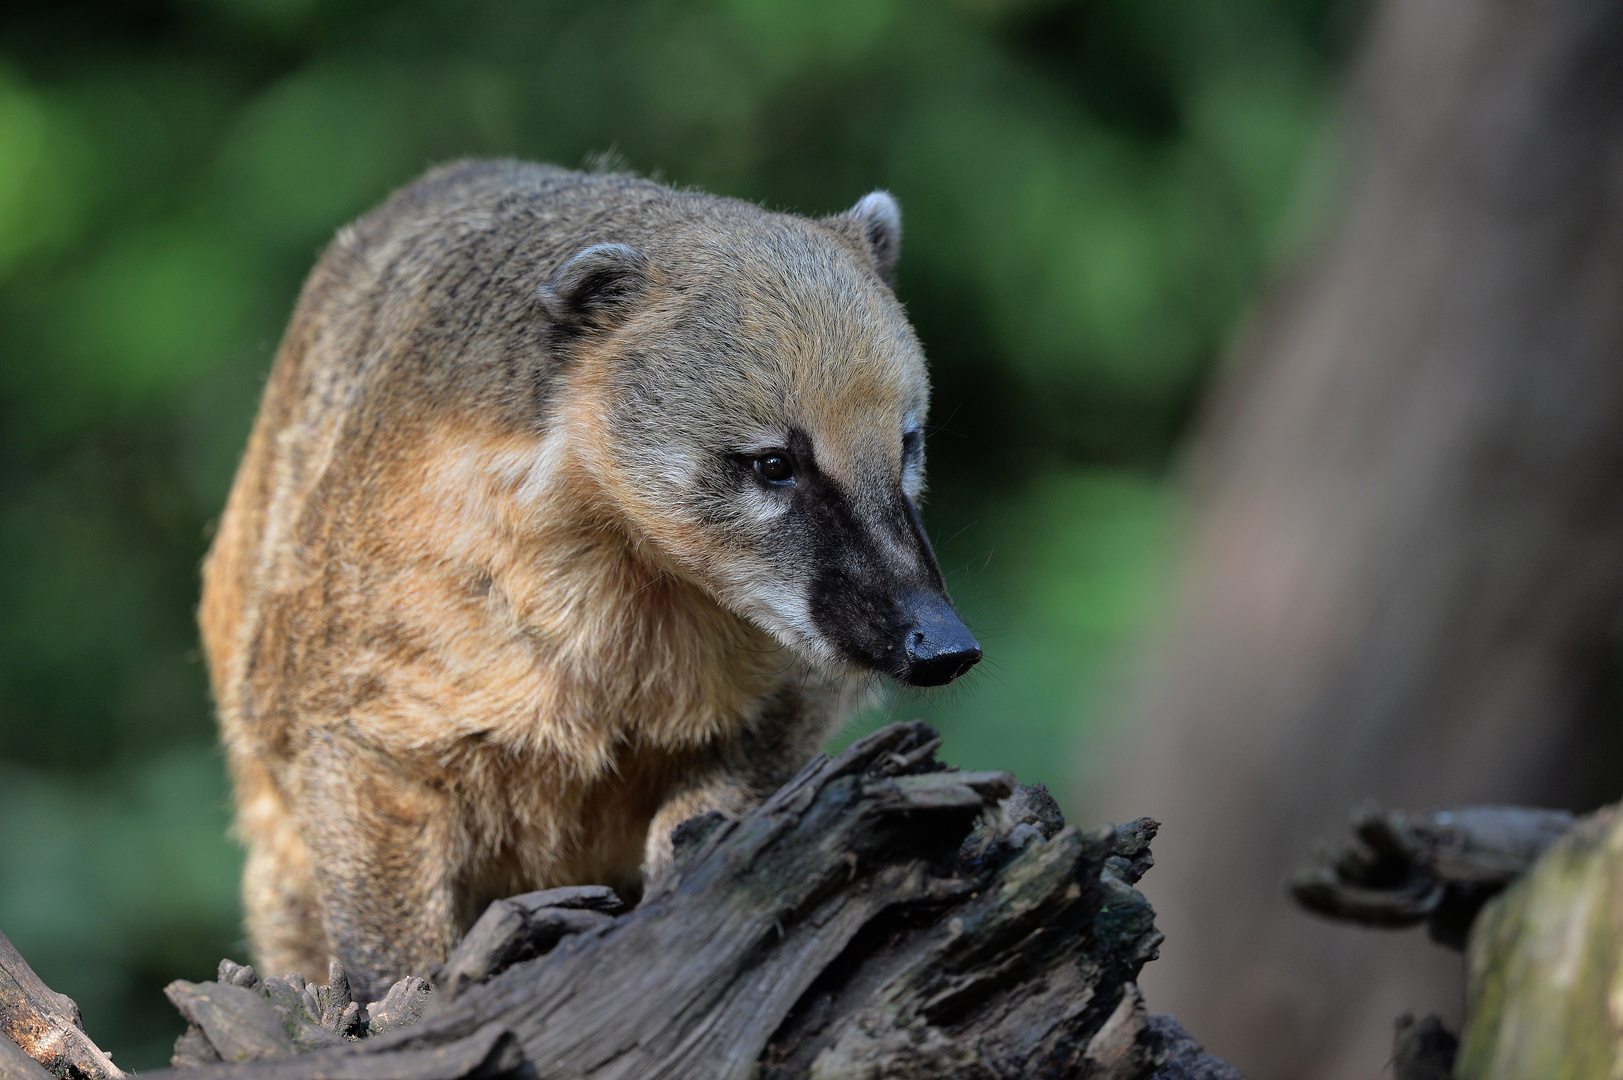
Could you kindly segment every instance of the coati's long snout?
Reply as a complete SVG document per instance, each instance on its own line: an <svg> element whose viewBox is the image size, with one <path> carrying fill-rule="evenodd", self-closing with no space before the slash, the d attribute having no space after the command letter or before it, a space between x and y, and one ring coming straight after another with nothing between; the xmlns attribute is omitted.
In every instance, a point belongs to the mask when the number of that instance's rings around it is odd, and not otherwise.
<svg viewBox="0 0 1623 1080"><path fill-rule="evenodd" d="M843 570L832 570L819 577L812 597L812 612L821 632L852 662L883 672L908 685L926 687L945 685L971 669L982 657L981 647L954 610L944 591L928 589L891 592L867 588Z"/></svg>
<svg viewBox="0 0 1623 1080"><path fill-rule="evenodd" d="M983 656L978 642L954 610L943 588L884 588L871 579L875 576L837 567L819 575L813 589L811 609L819 629L850 661L882 672L907 685L923 687L943 686L970 670ZM931 555L930 570L936 569Z"/></svg>
<svg viewBox="0 0 1623 1080"><path fill-rule="evenodd" d="M983 656L978 642L955 611L947 595L939 567L912 500L899 489L881 503L856 510L842 496L825 490L817 493L815 507L808 507L812 535L819 537L812 556L818 565L810 593L810 611L820 633L851 661L889 675L904 684L923 687L945 685L971 669Z"/></svg>

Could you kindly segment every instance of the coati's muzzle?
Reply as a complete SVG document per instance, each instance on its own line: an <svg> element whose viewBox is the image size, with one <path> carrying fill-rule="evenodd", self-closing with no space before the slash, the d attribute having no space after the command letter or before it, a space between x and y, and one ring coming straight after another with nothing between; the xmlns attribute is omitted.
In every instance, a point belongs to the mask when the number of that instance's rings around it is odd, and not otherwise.
<svg viewBox="0 0 1623 1080"><path fill-rule="evenodd" d="M952 608L944 592L930 589L889 592L864 586L847 573L836 572L824 575L814 593L813 613L824 636L852 661L887 674L906 685L919 686L943 686L963 674L982 658L980 645Z"/></svg>
<svg viewBox="0 0 1623 1080"><path fill-rule="evenodd" d="M873 528L864 528L849 515L837 531L838 542L824 545L820 553L824 568L814 579L811 594L811 612L821 634L851 660L913 686L941 686L958 678L982 658L981 647L950 604L934 555L911 502L903 497L897 514L881 528L891 534L886 544L873 542Z"/></svg>

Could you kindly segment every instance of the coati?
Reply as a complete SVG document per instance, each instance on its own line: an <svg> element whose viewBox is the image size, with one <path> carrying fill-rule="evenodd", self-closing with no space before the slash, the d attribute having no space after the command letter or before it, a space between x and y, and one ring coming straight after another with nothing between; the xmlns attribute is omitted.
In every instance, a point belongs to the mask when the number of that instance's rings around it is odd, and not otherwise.
<svg viewBox="0 0 1623 1080"><path fill-rule="evenodd" d="M953 609L919 517L928 386L922 350L889 285L901 234L895 200L876 190L843 215L816 221L638 179L512 162L471 162L436 169L339 233L307 279L279 352L204 571L200 623L247 854L244 891L248 935L261 967L322 978L330 955L342 961L363 997L443 959L490 899L573 882L636 889L670 858L670 829L706 810L737 814L770 793L813 756L879 673L911 685L943 685L977 662L981 650Z"/></svg>

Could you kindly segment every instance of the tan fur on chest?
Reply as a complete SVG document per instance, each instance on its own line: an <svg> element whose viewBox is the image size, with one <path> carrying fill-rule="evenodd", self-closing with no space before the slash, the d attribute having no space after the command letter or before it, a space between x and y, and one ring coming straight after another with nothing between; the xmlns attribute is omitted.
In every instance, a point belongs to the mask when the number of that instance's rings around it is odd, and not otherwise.
<svg viewBox="0 0 1623 1080"><path fill-rule="evenodd" d="M554 444L564 437L503 436L456 426L427 431L377 485L389 494L362 528L370 548L366 578L335 585L365 591L356 604L391 613L390 633L349 641L352 670L334 673L333 684L363 684L376 698L364 710L379 724L378 738L424 750L476 736L506 750L557 758L567 773L587 780L604 772L620 744L685 752L731 732L756 699L775 690L774 674L792 662L779 645L719 607L698 588L669 573L622 531L577 460ZM335 584L327 581L324 604L333 608ZM445 701L459 704L453 715L444 714Z"/></svg>
<svg viewBox="0 0 1623 1080"><path fill-rule="evenodd" d="M331 718L461 804L478 826L481 863L517 844L530 881L560 881L597 873L625 879L640 859L642 834L672 775L736 731L792 664L781 647L631 548L568 452L535 436L502 435L457 424L399 439L406 450L370 482L382 495L355 535L365 537L365 550L325 560L300 591L310 598L274 606L267 621L322 619L322 649L303 656L291 714ZM616 830L589 821L600 860L580 854L588 808L604 812L620 789L633 804ZM572 865L544 868L539 851ZM635 833L635 843L605 837L611 832Z"/></svg>
<svg viewBox="0 0 1623 1080"><path fill-rule="evenodd" d="M372 497L315 493L312 503L360 504L365 519L299 536L297 561L260 554L261 575L277 585L261 592L243 624L241 686L225 687L245 708L221 712L243 808L239 828L258 843L267 878L336 872L330 865L311 868L305 845L332 795L320 785L344 775L354 804L342 816L360 831L334 843L383 850L416 842L442 853L456 880L439 883L451 932L466 926L491 899L539 887L608 882L635 896L650 822L678 785L719 761L729 742L789 680L806 676L783 648L638 551L607 513L561 427L549 438L456 424L394 432L387 468L367 477L337 469L324 484L364 484ZM320 971L325 933L306 927L257 935L295 941L267 957L274 966ZM223 547L209 565L211 576L230 577Z"/></svg>

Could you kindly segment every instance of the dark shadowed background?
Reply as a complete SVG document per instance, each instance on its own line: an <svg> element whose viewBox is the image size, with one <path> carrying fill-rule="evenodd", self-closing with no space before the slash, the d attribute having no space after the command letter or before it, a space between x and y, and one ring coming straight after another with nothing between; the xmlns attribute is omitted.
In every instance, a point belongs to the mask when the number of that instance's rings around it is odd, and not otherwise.
<svg viewBox="0 0 1623 1080"><path fill-rule="evenodd" d="M430 165L465 155L512 155L576 166L605 153L622 168L807 214L835 213L879 185L898 195L906 220L898 287L934 364L928 519L955 597L986 647L986 663L966 682L934 695L899 695L862 725L922 714L946 734L945 759L1047 782L1071 809L1110 763L1097 752L1128 649L1153 621L1178 542L1179 504L1168 479L1206 383L1263 272L1304 248L1334 194L1338 154L1328 126L1341 64L1358 29L1358 6L1326 0L778 0L379 3L362 0L182 0L104 3L10 3L0 17L0 926L52 986L80 1001L88 1030L128 1069L161 1065L181 1024L159 992L171 978L206 978L221 955L243 956L227 798L192 621L200 562L247 432L260 386L301 278L336 228Z"/></svg>

